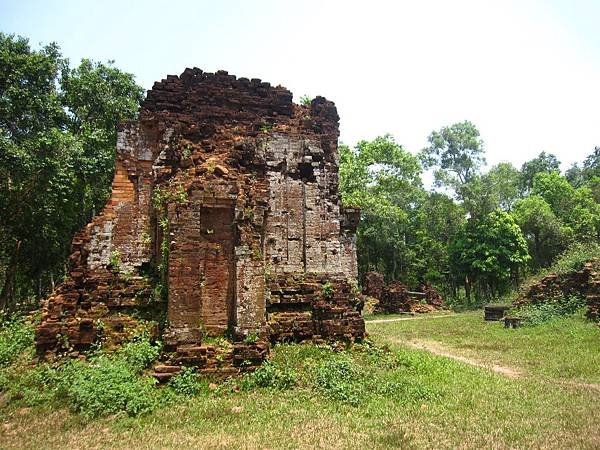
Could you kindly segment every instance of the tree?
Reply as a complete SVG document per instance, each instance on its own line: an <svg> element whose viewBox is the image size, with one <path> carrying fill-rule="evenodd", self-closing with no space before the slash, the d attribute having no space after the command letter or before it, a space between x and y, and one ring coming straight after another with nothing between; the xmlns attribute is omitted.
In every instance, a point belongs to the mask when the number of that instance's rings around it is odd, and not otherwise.
<svg viewBox="0 0 600 450"><path fill-rule="evenodd" d="M573 187L578 188L587 185L592 189L596 185L595 178L600 178L600 147L595 147L591 154L587 156L582 165L575 163L565 172L565 177Z"/></svg>
<svg viewBox="0 0 600 450"><path fill-rule="evenodd" d="M483 146L483 142L480 138L480 134L475 125L468 121L464 121L432 132L428 138L429 146L422 150L421 158L425 168L436 168L434 172L435 179L438 186L447 186L453 189L460 197L460 187L473 179L478 173L481 167L485 162Z"/></svg>
<svg viewBox="0 0 600 450"><path fill-rule="evenodd" d="M363 273L369 270L377 270L383 272L388 279L402 279L409 282L415 280L414 222L416 209L425 194L421 184L421 167L417 158L406 151L388 134L370 141L360 141L354 149L341 145L340 188L344 204L359 206L361 210L361 222L357 231L359 270Z"/></svg>
<svg viewBox="0 0 600 450"><path fill-rule="evenodd" d="M560 253L565 250L573 237L573 233L572 229L564 225L552 210L551 206L540 195L532 195L521 200L516 203L512 214L516 222L520 227L528 242L529 248L534 264L535 268L545 267L549 267Z"/></svg>
<svg viewBox="0 0 600 450"><path fill-rule="evenodd" d="M132 75L124 73L113 66L112 60L107 64L98 63L84 58L78 67L72 70L63 70L61 82L63 103L69 110L68 129L72 135L77 136L82 152L81 158L83 165L77 168L79 176L90 190L86 192L85 205L86 211L101 209L110 193L110 186L114 169L116 142L116 123L135 117L144 92L134 81Z"/></svg>
<svg viewBox="0 0 600 450"><path fill-rule="evenodd" d="M594 199L593 193L589 187L585 186L576 189L563 177L555 172L550 173L538 173L534 179L532 194L541 196L550 206L555 215L566 225L573 230L575 239L583 241L591 239L597 239L600 233L600 206Z"/></svg>
<svg viewBox="0 0 600 450"><path fill-rule="evenodd" d="M594 176L586 182L586 186L590 189L593 198L596 203L600 203L600 176Z"/></svg>
<svg viewBox="0 0 600 450"><path fill-rule="evenodd" d="M464 282L468 298L471 284L475 283L480 296L487 297L505 292L512 282L518 281L519 272L530 259L527 249L527 243L519 227L508 213L499 210L489 213L482 221L469 220L459 233L450 246L450 259L455 276Z"/></svg>
<svg viewBox="0 0 600 450"><path fill-rule="evenodd" d="M540 173L551 173L553 172L560 173L560 163L556 156L542 151L537 157L524 163L521 168L521 191L522 195L528 194L532 189L535 176Z"/></svg>
<svg viewBox="0 0 600 450"><path fill-rule="evenodd" d="M501 209L505 211L509 211L517 198L519 194L519 182L520 172L509 163L500 163L490 169L486 174L480 175L475 175L469 182L464 184L460 189L461 195L463 199L463 203L466 210L472 218L480 219L496 209Z"/></svg>
<svg viewBox="0 0 600 450"><path fill-rule="evenodd" d="M534 178L532 190L531 194L540 196L549 204L556 215L566 223L576 202L576 189L568 183L566 179L557 172L539 172Z"/></svg>
<svg viewBox="0 0 600 450"><path fill-rule="evenodd" d="M445 194L436 192L430 192L424 197L422 202L415 211L415 221L413 221L415 240L413 247L415 252L415 270L420 278L419 282L426 281L431 283L448 295L453 295L448 247L465 221L465 210L451 198Z"/></svg>
<svg viewBox="0 0 600 450"><path fill-rule="evenodd" d="M600 147L596 146L591 154L586 157L583 164L583 169L584 177L586 181L591 179L595 177L600 177Z"/></svg>
<svg viewBox="0 0 600 450"><path fill-rule="evenodd" d="M35 291L39 296L42 274L60 274L73 233L89 219L92 210L101 206L107 198L112 177L116 139L116 125L119 121L134 118L143 92L135 83L132 75L124 73L114 67L85 60L75 69L70 69L67 60L60 56L58 45L51 44L37 51L30 48L27 39L0 33L0 198L1 266L4 277L0 298L0 310L15 296L15 290L19 286L21 298Z"/></svg>
<svg viewBox="0 0 600 450"><path fill-rule="evenodd" d="M571 167L565 172L565 177L572 186L576 188L580 187L584 185L586 181L582 167L580 167L578 163L573 163Z"/></svg>

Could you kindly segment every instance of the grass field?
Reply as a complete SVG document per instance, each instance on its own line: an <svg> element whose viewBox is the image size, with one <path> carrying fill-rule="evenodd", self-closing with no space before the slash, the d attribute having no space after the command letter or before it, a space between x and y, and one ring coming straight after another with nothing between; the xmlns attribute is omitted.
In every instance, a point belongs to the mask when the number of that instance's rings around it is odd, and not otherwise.
<svg viewBox="0 0 600 450"><path fill-rule="evenodd" d="M59 400L28 407L25 399L7 402L0 410L0 448L224 448L600 448L600 391L595 388L600 379L600 329L578 317L555 320L535 328L504 330L499 323L483 323L481 312L436 319L368 322L370 337L378 346L359 345L347 350L311 345L279 346L274 349L274 365L280 373L294 373L294 386L266 383L269 387L244 388L241 380L230 380L211 391L205 382L200 394L193 398L175 397L151 414L135 417L114 416L91 420L70 412ZM520 375L514 378L486 369L494 363L517 369ZM439 356L412 346L426 344L453 357ZM456 361L454 356L476 363Z"/></svg>

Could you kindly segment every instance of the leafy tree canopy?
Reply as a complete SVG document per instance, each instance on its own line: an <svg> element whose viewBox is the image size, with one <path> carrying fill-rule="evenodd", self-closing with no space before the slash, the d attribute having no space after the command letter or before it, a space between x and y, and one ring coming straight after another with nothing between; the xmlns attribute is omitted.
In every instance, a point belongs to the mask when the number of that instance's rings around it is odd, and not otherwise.
<svg viewBox="0 0 600 450"><path fill-rule="evenodd" d="M470 220L459 233L450 246L450 254L451 262L454 272L459 278L466 277L478 282L485 290L500 293L508 287L511 279L517 276L519 272L530 259L526 241L519 227L509 213L499 210L490 213L481 221Z"/></svg>
<svg viewBox="0 0 600 450"><path fill-rule="evenodd" d="M535 176L540 173L553 173L551 172L560 173L560 163L555 155L542 151L537 157L524 163L521 168L521 192L525 194L529 193L533 186Z"/></svg>
<svg viewBox="0 0 600 450"><path fill-rule="evenodd" d="M388 134L370 141L360 141L354 149L341 145L340 186L343 202L347 205L355 205L361 208L361 225L357 233L359 262L362 271L375 269L385 273L390 279L397 279L409 272L415 257L412 245L414 212L425 195L421 182L421 166L417 158L406 151Z"/></svg>
<svg viewBox="0 0 600 450"><path fill-rule="evenodd" d="M510 163L500 163L491 168L488 172L482 175L476 175L468 182L458 188L466 210L472 218L482 218L491 212L497 209L509 211L519 195L518 186L520 174L518 170Z"/></svg>
<svg viewBox="0 0 600 450"><path fill-rule="evenodd" d="M438 186L446 186L456 190L462 185L472 180L478 173L481 167L485 162L483 144L479 131L474 124L468 121L464 121L432 132L428 138L429 146L422 150L421 157L423 164L426 168L435 167L434 175Z"/></svg>
<svg viewBox="0 0 600 450"><path fill-rule="evenodd" d="M25 279L23 286L28 286L27 279L39 278L45 272L57 272L67 253L73 232L86 222L94 209L99 209L107 198L113 171L117 122L135 117L144 91L135 83L133 76L119 70L112 65L83 60L78 67L71 69L66 59L61 57L58 46L53 43L38 50L32 49L25 38L0 33L0 211L0 269L4 268L4 284L0 298L0 307L12 297L17 276Z"/></svg>
<svg viewBox="0 0 600 450"><path fill-rule="evenodd" d="M512 213L514 218L526 237L535 268L548 267L561 252L565 250L573 237L573 230L569 227L563 224L561 220L556 216L551 207L540 195L531 195L517 202Z"/></svg>

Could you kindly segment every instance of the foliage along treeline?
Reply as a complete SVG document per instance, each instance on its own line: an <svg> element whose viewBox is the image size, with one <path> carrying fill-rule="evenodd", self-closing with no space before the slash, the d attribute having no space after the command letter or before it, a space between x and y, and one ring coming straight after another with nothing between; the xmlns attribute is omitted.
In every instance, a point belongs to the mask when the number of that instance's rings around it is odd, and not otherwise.
<svg viewBox="0 0 600 450"><path fill-rule="evenodd" d="M104 64L85 59L76 67L70 67L68 60L62 57L57 44L50 44L38 50L31 49L27 39L0 33L0 310L13 302L42 296L52 288L55 279L64 273L64 266L73 234L87 222L93 214L101 208L109 195L114 166L117 122L135 117L143 94L142 88L135 83L133 76L114 67L111 62Z"/></svg>
<svg viewBox="0 0 600 450"><path fill-rule="evenodd" d="M518 169L509 163L500 163L483 172L485 161L483 142L475 125L466 121L430 133L429 146L416 155L407 152L389 135L358 143L354 149L341 145L340 184L344 203L362 207L362 221L358 230L358 254L360 272L375 270L383 272L388 280L398 279L414 287L425 281L431 282L450 296L456 297L461 286L468 300L472 300L472 291L478 299L500 295L516 285L524 274L550 266L559 254L577 242L599 242L600 231L600 148L596 147L581 165L576 164L562 176L556 156L544 152ZM424 169L433 169L437 190L428 191L423 187L422 176Z"/></svg>

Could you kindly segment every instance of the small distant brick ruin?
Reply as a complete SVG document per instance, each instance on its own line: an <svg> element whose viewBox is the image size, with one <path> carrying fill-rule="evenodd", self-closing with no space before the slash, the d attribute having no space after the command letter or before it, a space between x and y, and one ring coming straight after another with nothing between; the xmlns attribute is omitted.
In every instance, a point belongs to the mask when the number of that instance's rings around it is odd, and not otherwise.
<svg viewBox="0 0 600 450"><path fill-rule="evenodd" d="M359 339L365 335L364 321L357 309L356 286L357 269L355 232L359 219L358 209L341 207L338 185L339 152L337 147L339 118L334 103L318 96L307 105L293 104L290 90L255 79L238 78L223 71L209 74L195 68L155 83L140 108L139 119L119 126L115 172L111 197L103 211L73 238L70 277L42 305L42 321L36 331L36 346L44 357L67 349L75 354L101 340L119 343L143 320L167 316L160 333L166 349L172 352L171 363L194 365L207 370L253 366L266 359L271 343L285 341ZM229 336L230 345L216 345L214 337Z"/></svg>
<svg viewBox="0 0 600 450"><path fill-rule="evenodd" d="M594 259L585 263L581 270L558 274L549 274L520 293L519 297L514 301L514 306L543 303L549 299L574 296L580 297L586 299L587 309L587 317L592 320L600 324L600 259Z"/></svg>
<svg viewBox="0 0 600 450"><path fill-rule="evenodd" d="M428 282L421 284L419 292L410 291L407 286L398 281L393 281L388 284L385 282L383 274L372 271L364 274L362 283L363 287L362 293L371 301L365 303L369 304L369 312L376 313L427 313L444 307L444 303L442 298L438 291Z"/></svg>

